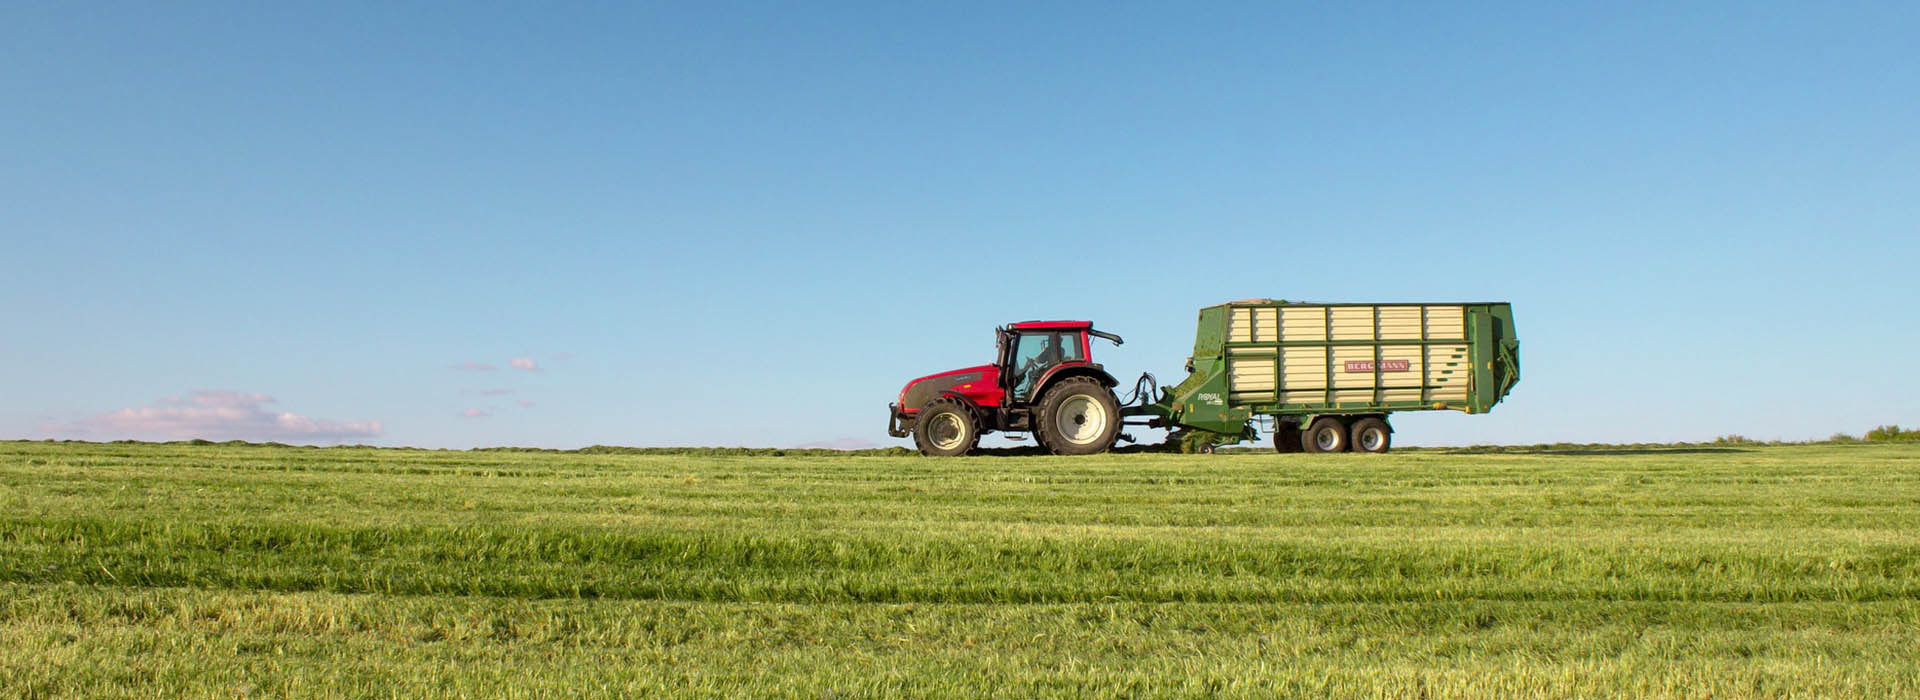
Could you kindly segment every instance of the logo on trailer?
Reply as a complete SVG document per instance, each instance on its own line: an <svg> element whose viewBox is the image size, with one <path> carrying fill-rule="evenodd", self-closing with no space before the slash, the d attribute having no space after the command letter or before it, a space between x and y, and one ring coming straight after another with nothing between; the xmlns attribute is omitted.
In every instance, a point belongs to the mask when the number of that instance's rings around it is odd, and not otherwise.
<svg viewBox="0 0 1920 700"><path fill-rule="evenodd" d="M1376 362L1369 360L1359 360L1357 361L1346 361L1345 366L1345 373L1370 373L1376 371ZM1383 360L1378 363L1378 372L1403 372L1410 371L1410 360Z"/></svg>

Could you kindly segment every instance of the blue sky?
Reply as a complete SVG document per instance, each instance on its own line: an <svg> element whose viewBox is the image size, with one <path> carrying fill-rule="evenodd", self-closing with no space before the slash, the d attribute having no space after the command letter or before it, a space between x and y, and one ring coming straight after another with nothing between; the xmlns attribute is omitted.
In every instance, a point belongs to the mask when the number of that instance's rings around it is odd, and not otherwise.
<svg viewBox="0 0 1920 700"><path fill-rule="evenodd" d="M556 9L520 3L203 4L14 2L0 9L0 231L8 263L0 282L0 437L224 437L425 446L790 445L846 439L885 444L883 408L909 377L990 360L993 325L1031 318L1087 318L1129 340L1095 352L1117 374L1179 379L1197 307L1248 296L1335 301L1504 300L1515 304L1525 381L1492 415L1408 414L1395 419L1402 444L1709 439L1725 433L1794 440L1920 420L1914 268L1920 257L1920 5L1901 3L1136 4L577 4Z"/></svg>

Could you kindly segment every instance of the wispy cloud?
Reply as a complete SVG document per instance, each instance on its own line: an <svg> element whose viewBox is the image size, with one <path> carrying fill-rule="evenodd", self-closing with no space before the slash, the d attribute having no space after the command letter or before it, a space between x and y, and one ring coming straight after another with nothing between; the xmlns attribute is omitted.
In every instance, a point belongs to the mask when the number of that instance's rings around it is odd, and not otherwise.
<svg viewBox="0 0 1920 700"><path fill-rule="evenodd" d="M454 369L462 371L492 371L498 368L494 365L475 361L467 361L454 366Z"/></svg>
<svg viewBox="0 0 1920 700"><path fill-rule="evenodd" d="M535 360L529 357L518 357L510 359L509 364L513 369L527 371L537 371L540 369Z"/></svg>
<svg viewBox="0 0 1920 700"><path fill-rule="evenodd" d="M303 442L334 442L380 435L383 429L379 421L335 421L270 410L265 406L277 402L266 394L218 390L194 391L190 396L164 398L149 406L125 408L70 423L42 426L47 436L83 439L123 439L168 440L192 439Z"/></svg>
<svg viewBox="0 0 1920 700"><path fill-rule="evenodd" d="M515 392L515 390L507 388L493 388L480 390L478 393L483 396L499 396L511 394Z"/></svg>
<svg viewBox="0 0 1920 700"><path fill-rule="evenodd" d="M517 400L516 404L523 408L530 408L536 405L535 402L528 400Z"/></svg>
<svg viewBox="0 0 1920 700"><path fill-rule="evenodd" d="M460 417L472 419L491 417L492 413L489 410L477 408L470 408L462 411L458 414Z"/></svg>

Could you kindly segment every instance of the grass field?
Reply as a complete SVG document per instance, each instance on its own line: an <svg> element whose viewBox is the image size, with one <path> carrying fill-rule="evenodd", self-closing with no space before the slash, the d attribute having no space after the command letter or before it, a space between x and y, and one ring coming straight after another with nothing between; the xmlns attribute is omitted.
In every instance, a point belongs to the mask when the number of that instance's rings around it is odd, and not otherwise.
<svg viewBox="0 0 1920 700"><path fill-rule="evenodd" d="M838 697L1454 697L1563 698L1920 697L1920 444L1318 456L1133 454L1075 458L730 457L0 442L0 697L546 697L749 696Z"/></svg>

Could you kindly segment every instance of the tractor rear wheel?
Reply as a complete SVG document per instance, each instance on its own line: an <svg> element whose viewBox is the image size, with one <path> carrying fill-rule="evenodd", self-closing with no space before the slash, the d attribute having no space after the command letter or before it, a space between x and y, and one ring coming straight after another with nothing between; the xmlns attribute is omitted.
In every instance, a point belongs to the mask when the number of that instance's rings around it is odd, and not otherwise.
<svg viewBox="0 0 1920 700"><path fill-rule="evenodd" d="M1313 421L1303 435L1303 448L1306 453L1335 453L1348 451L1350 443L1350 436L1346 423L1338 417L1332 416L1322 416Z"/></svg>
<svg viewBox="0 0 1920 700"><path fill-rule="evenodd" d="M1351 442L1353 452L1384 453L1389 452L1391 441L1391 430L1386 421L1376 417L1367 417L1354 422L1351 428Z"/></svg>
<svg viewBox="0 0 1920 700"><path fill-rule="evenodd" d="M915 444L924 456L962 456L974 449L978 442L979 434L978 424L970 408L957 399L943 397L930 402L921 410L913 432Z"/></svg>
<svg viewBox="0 0 1920 700"><path fill-rule="evenodd" d="M1070 377L1049 388L1041 400L1037 412L1039 423L1035 432L1040 442L1056 455L1081 455L1105 452L1114 444L1120 429L1121 419L1118 401L1106 387L1090 377Z"/></svg>
<svg viewBox="0 0 1920 700"><path fill-rule="evenodd" d="M1281 422L1276 424L1274 432L1274 445L1277 452L1282 453L1298 453L1303 451L1302 431L1296 423Z"/></svg>

